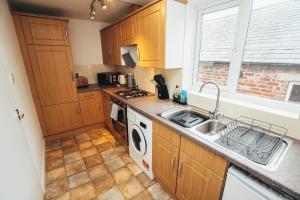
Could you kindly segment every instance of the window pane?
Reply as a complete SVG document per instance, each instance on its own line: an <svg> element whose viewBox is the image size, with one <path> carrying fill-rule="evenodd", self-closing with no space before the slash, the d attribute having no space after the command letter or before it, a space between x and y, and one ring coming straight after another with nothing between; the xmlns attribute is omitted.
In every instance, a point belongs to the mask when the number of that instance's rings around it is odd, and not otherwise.
<svg viewBox="0 0 300 200"><path fill-rule="evenodd" d="M218 11L202 15L201 19L202 21L202 27L200 35L197 37L201 37L200 46L200 50L199 63L196 70L196 82L214 81L220 85L225 86L227 85L228 73L229 72L230 60L232 52L238 11L238 6Z"/></svg>
<svg viewBox="0 0 300 200"><path fill-rule="evenodd" d="M238 92L259 96L282 101L284 100L288 89L289 83L295 81L300 81L300 1L292 0L254 0L248 30L244 52L241 73L239 83L237 88Z"/></svg>

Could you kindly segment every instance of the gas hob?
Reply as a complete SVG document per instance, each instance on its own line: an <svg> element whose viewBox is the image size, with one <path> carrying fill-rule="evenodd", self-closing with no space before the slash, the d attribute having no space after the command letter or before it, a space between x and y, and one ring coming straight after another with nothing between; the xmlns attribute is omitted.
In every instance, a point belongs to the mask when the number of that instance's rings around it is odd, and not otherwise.
<svg viewBox="0 0 300 200"><path fill-rule="evenodd" d="M117 92L118 95L126 99L138 98L141 97L149 96L152 94L146 91L142 90L137 89L139 90L126 90Z"/></svg>

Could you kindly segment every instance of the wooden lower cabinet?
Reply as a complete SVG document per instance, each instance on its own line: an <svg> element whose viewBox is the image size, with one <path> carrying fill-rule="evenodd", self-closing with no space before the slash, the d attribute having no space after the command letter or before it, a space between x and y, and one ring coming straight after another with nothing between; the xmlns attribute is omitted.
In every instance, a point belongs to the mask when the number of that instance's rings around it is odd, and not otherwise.
<svg viewBox="0 0 300 200"><path fill-rule="evenodd" d="M103 113L101 97L99 90L95 92L89 92L79 93L80 107L81 108L82 122L83 126L91 125L94 124L98 123L103 122Z"/></svg>
<svg viewBox="0 0 300 200"><path fill-rule="evenodd" d="M50 135L51 135L65 131L74 129L78 128L82 126L82 122L81 113L79 102L69 102L69 103L47 106L42 108L48 133Z"/></svg>
<svg viewBox="0 0 300 200"><path fill-rule="evenodd" d="M164 186L170 191L174 193L175 194L178 163L179 153L179 149L174 146L162 138L158 136L155 139L154 143L153 152L153 159L154 157L153 163L153 167L154 173L155 175Z"/></svg>
<svg viewBox="0 0 300 200"><path fill-rule="evenodd" d="M180 157L178 175L177 184L176 197L181 200L217 200L219 199L223 183L223 179L219 177L215 174L209 169L205 167L188 155L181 151L180 153Z"/></svg>

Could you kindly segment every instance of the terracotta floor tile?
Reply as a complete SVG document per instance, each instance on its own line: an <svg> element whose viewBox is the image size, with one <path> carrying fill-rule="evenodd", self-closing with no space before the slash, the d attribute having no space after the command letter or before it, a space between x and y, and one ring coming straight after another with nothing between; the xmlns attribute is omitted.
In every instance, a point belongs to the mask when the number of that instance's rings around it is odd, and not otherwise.
<svg viewBox="0 0 300 200"><path fill-rule="evenodd" d="M116 187L114 187L100 195L95 199L97 200L125 200L120 191L118 187L114 186Z"/></svg>
<svg viewBox="0 0 300 200"><path fill-rule="evenodd" d="M106 191L110 189L114 186L114 181L112 176L110 175L112 174L108 174L97 178L92 181L93 185L94 185L95 189L97 195L101 194Z"/></svg>
<svg viewBox="0 0 300 200"><path fill-rule="evenodd" d="M78 160L82 159L81 155L79 151L71 153L70 154L64 155L64 158L65 164L68 164Z"/></svg>
<svg viewBox="0 0 300 200"><path fill-rule="evenodd" d="M92 139L92 141L94 145L98 145L108 142L106 138L104 137L106 136L101 136L103 137L97 137L99 138Z"/></svg>
<svg viewBox="0 0 300 200"><path fill-rule="evenodd" d="M77 145L73 145L71 146L63 147L63 151L65 155L68 154L73 153L77 151L78 151L78 146Z"/></svg>
<svg viewBox="0 0 300 200"><path fill-rule="evenodd" d="M168 200L172 199L168 193L164 191L160 185L158 184L160 183L157 183L153 185L149 188L147 190L150 194L153 200Z"/></svg>
<svg viewBox="0 0 300 200"><path fill-rule="evenodd" d="M73 189L72 188L70 192L71 196L71 200L90 200L96 197L96 195L94 187L91 183L87 183Z"/></svg>
<svg viewBox="0 0 300 200"><path fill-rule="evenodd" d="M146 191L145 191L141 193L132 199L130 200L152 200L152 198L150 194Z"/></svg>
<svg viewBox="0 0 300 200"><path fill-rule="evenodd" d="M89 182L90 180L88 176L86 171L84 171L73 175L69 177L69 188L74 188L85 183Z"/></svg>
<svg viewBox="0 0 300 200"><path fill-rule="evenodd" d="M83 133L75 135L75 138L78 144L86 141L90 140L90 138L88 134L86 133Z"/></svg>
<svg viewBox="0 0 300 200"><path fill-rule="evenodd" d="M103 143L99 145L96 146L97 149L100 153L108 150L113 148L113 146L110 142L107 142Z"/></svg>
<svg viewBox="0 0 300 200"><path fill-rule="evenodd" d="M74 139L72 138L66 138L62 140L62 147L66 147L75 146L77 145Z"/></svg>
<svg viewBox="0 0 300 200"><path fill-rule="evenodd" d="M132 158L130 157L128 153L123 153L125 154L121 155L121 159L126 163L124 164L129 164L133 162Z"/></svg>
<svg viewBox="0 0 300 200"><path fill-rule="evenodd" d="M91 168L90 168L87 170L89 178L92 180L98 177L104 176L104 175L108 174L108 172L103 164L101 165L97 165Z"/></svg>
<svg viewBox="0 0 300 200"><path fill-rule="evenodd" d="M46 153L46 159L49 160L61 157L63 156L63 151L60 149L56 149L58 150L54 150L47 152Z"/></svg>
<svg viewBox="0 0 300 200"><path fill-rule="evenodd" d="M93 146L93 143L90 141L84 141L86 142L79 143L79 148L80 150L87 149Z"/></svg>
<svg viewBox="0 0 300 200"><path fill-rule="evenodd" d="M112 173L114 179L117 185L118 184L123 184L130 180L130 179L133 175L129 169L125 166L125 167L120 168L116 170L113 172Z"/></svg>
<svg viewBox="0 0 300 200"><path fill-rule="evenodd" d="M70 176L86 169L85 165L83 160L77 160L79 161L75 161L71 163L69 163L65 165L67 176Z"/></svg>
<svg viewBox="0 0 300 200"><path fill-rule="evenodd" d="M54 150L61 149L62 145L62 144L60 140L58 140L54 141L46 142L46 152Z"/></svg>
<svg viewBox="0 0 300 200"><path fill-rule="evenodd" d="M101 153L102 158L106 161L107 160L113 159L117 157L118 157L118 152L113 148L114 149L110 149Z"/></svg>
<svg viewBox="0 0 300 200"><path fill-rule="evenodd" d="M47 184L51 184L49 183L53 182L57 180L60 180L66 177L65 167L64 169L64 167L60 167L58 168L57 168L47 172L46 175L46 180Z"/></svg>
<svg viewBox="0 0 300 200"><path fill-rule="evenodd" d="M84 158L84 161L87 168L89 168L98 164L101 164L103 161L100 155L99 154L95 154L95 155Z"/></svg>
<svg viewBox="0 0 300 200"><path fill-rule="evenodd" d="M70 193L68 192L65 193L53 199L50 200L70 200L71 196L70 198Z"/></svg>
<svg viewBox="0 0 300 200"><path fill-rule="evenodd" d="M114 136L110 134L103 136L105 137L107 141L112 142L110 143L115 144L117 142Z"/></svg>
<svg viewBox="0 0 300 200"><path fill-rule="evenodd" d="M88 133L91 139L93 139L103 136L102 132L101 131L97 129L98 130L94 130L89 132Z"/></svg>
<svg viewBox="0 0 300 200"><path fill-rule="evenodd" d="M119 146L115 148L115 152L116 151L118 155L124 155L122 154L127 153L127 151L125 147L123 146Z"/></svg>
<svg viewBox="0 0 300 200"><path fill-rule="evenodd" d="M155 181L150 179L143 171L142 173L140 173L137 177L140 182L145 188L149 188L151 186L156 183Z"/></svg>
<svg viewBox="0 0 300 200"><path fill-rule="evenodd" d="M52 183L47 185L45 196L44 200L49 200L60 196L67 192L68 192L68 182L67 178L64 178L64 179L53 182Z"/></svg>
<svg viewBox="0 0 300 200"><path fill-rule="evenodd" d="M62 166L64 165L64 161L63 157L58 157L60 158L50 159L52 160L47 160L46 164L46 168L48 172L49 171Z"/></svg>
<svg viewBox="0 0 300 200"><path fill-rule="evenodd" d="M105 161L105 165L106 165L108 170L111 172L113 172L113 171L122 167L126 165L125 164L121 159L120 157L116 157L116 158L111 159L107 161Z"/></svg>
<svg viewBox="0 0 300 200"><path fill-rule="evenodd" d="M111 135L111 133L106 129L102 129L100 130L103 135Z"/></svg>
<svg viewBox="0 0 300 200"><path fill-rule="evenodd" d="M142 173L142 170L136 165L137 164L133 162L127 165L127 166L131 171L134 175L135 176L136 176L141 173Z"/></svg>
<svg viewBox="0 0 300 200"><path fill-rule="evenodd" d="M93 146L87 149L83 149L81 152L81 154L83 158L88 157L93 155L98 154L98 153L97 149Z"/></svg>
<svg viewBox="0 0 300 200"><path fill-rule="evenodd" d="M137 178L133 176L130 180L125 183L120 185L120 189L123 195L126 199L130 199L136 196L141 193L144 189L143 187L137 179Z"/></svg>

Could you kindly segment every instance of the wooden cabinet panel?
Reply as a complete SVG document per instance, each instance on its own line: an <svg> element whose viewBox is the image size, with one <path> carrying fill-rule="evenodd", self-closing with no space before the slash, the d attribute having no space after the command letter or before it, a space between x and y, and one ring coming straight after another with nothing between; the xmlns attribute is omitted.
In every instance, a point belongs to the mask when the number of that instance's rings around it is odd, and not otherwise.
<svg viewBox="0 0 300 200"><path fill-rule="evenodd" d="M165 32L164 27L165 4L163 2L159 2L155 4L138 13L138 62L139 62L138 66L145 67L156 67L158 68L163 66L164 48L164 36Z"/></svg>
<svg viewBox="0 0 300 200"><path fill-rule="evenodd" d="M120 43L120 34L119 25L117 24L110 28L111 29L110 34L111 32L111 38L110 36L111 42L112 60L112 64L117 65L121 65L121 60Z"/></svg>
<svg viewBox="0 0 300 200"><path fill-rule="evenodd" d="M21 16L22 27L23 27L25 39L27 44L51 45L69 45L68 28L68 21L66 20L62 20L50 19L35 17L25 16Z"/></svg>
<svg viewBox="0 0 300 200"><path fill-rule="evenodd" d="M110 116L110 96L104 92L102 92L102 99L103 115L104 121L107 127L111 130L113 130L113 126L111 117Z"/></svg>
<svg viewBox="0 0 300 200"><path fill-rule="evenodd" d="M155 135L159 136L167 141L171 144L178 148L179 148L180 144L180 135L171 129L161 124L156 121L153 121L153 135Z"/></svg>
<svg viewBox="0 0 300 200"><path fill-rule="evenodd" d="M155 175L164 186L170 191L174 193L175 194L178 163L179 149L175 147L168 142L162 138L156 135L154 140L153 147L153 170Z"/></svg>
<svg viewBox="0 0 300 200"><path fill-rule="evenodd" d="M183 152L180 152L180 157L178 174L177 185L176 195L178 199L183 200L217 200L219 199L223 182L223 179L214 174L211 170L208 169L192 158Z"/></svg>
<svg viewBox="0 0 300 200"><path fill-rule="evenodd" d="M136 44L136 37L135 39L136 33L136 21L135 16L132 16L126 19L121 22L120 23L120 32L121 44L122 46Z"/></svg>
<svg viewBox="0 0 300 200"><path fill-rule="evenodd" d="M80 108L79 102L69 102L71 103L67 103L49 106L43 107L43 114L45 119L46 125L48 132L49 135L54 134L65 131L81 127L82 125L81 113Z"/></svg>
<svg viewBox="0 0 300 200"><path fill-rule="evenodd" d="M99 92L87 92L83 93L80 93L79 95L81 112L82 118L82 122L84 126L91 125L97 123L103 122L103 113L101 100L101 96Z"/></svg>
<svg viewBox="0 0 300 200"><path fill-rule="evenodd" d="M111 40L111 32L110 28L106 29L105 29L100 32L101 34L101 42L102 50L103 64L112 64L112 57Z"/></svg>
<svg viewBox="0 0 300 200"><path fill-rule="evenodd" d="M204 166L209 169L221 178L223 178L225 175L227 168L227 164L228 164L227 160L224 159L212 152L204 148L200 145L193 142L183 137L182 136L181 143L181 150L191 157L196 160Z"/></svg>
<svg viewBox="0 0 300 200"><path fill-rule="evenodd" d="M37 88L40 100L42 106L45 106L63 103L77 101L78 97L73 75L73 68L74 68L72 60L71 50L69 46L46 46L28 45L29 54Z"/></svg>

